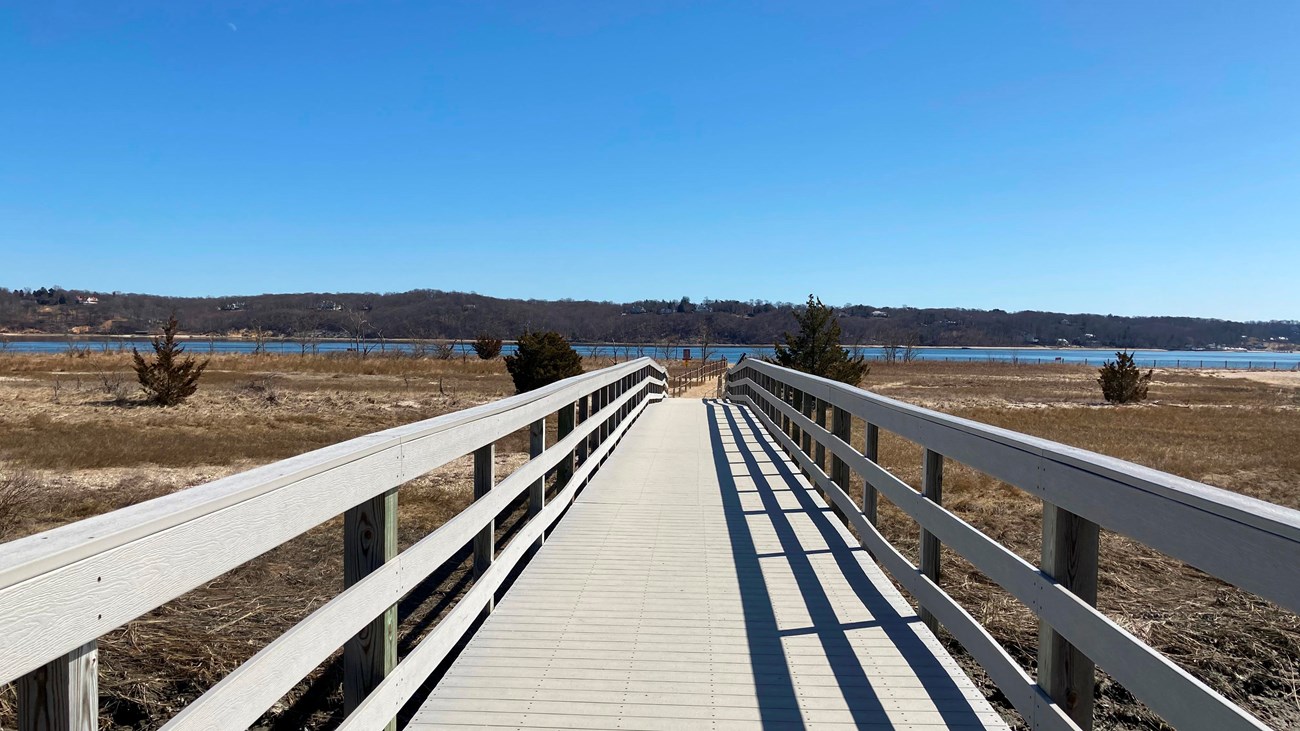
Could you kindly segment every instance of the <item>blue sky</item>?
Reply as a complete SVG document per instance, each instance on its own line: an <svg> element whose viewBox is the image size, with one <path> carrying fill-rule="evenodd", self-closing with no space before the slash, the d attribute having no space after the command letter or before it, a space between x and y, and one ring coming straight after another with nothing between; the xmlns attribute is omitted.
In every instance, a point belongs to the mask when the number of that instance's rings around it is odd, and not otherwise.
<svg viewBox="0 0 1300 731"><path fill-rule="evenodd" d="M828 302L1213 316L1240 319L1300 318L1300 3L1064 2L162 2L33 1L0 4L0 286L59 286L174 294L461 289L499 296L628 300L649 297L802 299L811 290Z"/></svg>

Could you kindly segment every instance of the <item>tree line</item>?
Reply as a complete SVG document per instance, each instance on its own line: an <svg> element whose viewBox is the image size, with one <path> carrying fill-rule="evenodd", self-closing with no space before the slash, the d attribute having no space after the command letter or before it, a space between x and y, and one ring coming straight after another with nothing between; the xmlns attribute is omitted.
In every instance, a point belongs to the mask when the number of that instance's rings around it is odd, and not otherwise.
<svg viewBox="0 0 1300 731"><path fill-rule="evenodd" d="M383 339L454 339L469 341L484 333L511 339L526 331L553 331L580 342L772 344L780 339L794 314L803 312L807 304L758 300L691 300L686 297L618 303L604 301L503 299L470 293L426 289L397 293L308 293L223 297L187 298L142 294L89 292L52 287L0 291L0 331L59 334L118 335L154 332L174 313L183 322L187 333L219 336L252 333L265 337ZM1293 321L1242 322L1186 317L1126 317L1100 314L879 306L867 304L837 305L836 315L846 345L994 346L1071 345L1111 348L1170 348L1259 346L1286 347L1300 340L1300 323Z"/></svg>

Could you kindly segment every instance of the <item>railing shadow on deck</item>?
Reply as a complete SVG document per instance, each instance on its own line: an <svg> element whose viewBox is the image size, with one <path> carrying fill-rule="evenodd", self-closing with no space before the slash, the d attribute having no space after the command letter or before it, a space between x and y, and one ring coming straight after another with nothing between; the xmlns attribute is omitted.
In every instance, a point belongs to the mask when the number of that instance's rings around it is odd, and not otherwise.
<svg viewBox="0 0 1300 731"><path fill-rule="evenodd" d="M887 721L885 708L849 640L848 630L879 627L913 670L930 698L942 700L934 705L947 726L981 726L976 710L965 698L951 676L910 625L921 622L916 616L903 617L866 574L858 557L866 551L848 543L832 522L829 507L818 503L744 410L716 400L706 400L715 462L745 608L747 637L755 660L768 653L784 657L781 639L797 634L816 634L855 724L876 727ZM812 625L798 630L778 629L770 602L762 598L767 590L745 512L740 503L736 476L749 477L771 523L802 596ZM874 619L846 624L840 620L786 512L778 502L777 490L789 491L822 537L843 578ZM784 708L784 699L759 697L760 709ZM775 475L764 470L766 464L775 467ZM732 454L741 457L741 463L731 461ZM745 419L742 425L736 418L737 412ZM745 591L747 581L754 591Z"/></svg>

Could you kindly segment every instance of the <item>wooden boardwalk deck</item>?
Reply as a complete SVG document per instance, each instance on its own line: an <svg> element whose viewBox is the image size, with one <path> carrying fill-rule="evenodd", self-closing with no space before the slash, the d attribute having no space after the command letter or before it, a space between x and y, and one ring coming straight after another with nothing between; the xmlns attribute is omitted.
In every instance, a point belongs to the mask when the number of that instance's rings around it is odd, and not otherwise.
<svg viewBox="0 0 1300 731"><path fill-rule="evenodd" d="M597 474L411 721L411 729L492 728L680 729L1007 728L1003 722L885 577L745 408L711 401L674 399L648 410Z"/></svg>

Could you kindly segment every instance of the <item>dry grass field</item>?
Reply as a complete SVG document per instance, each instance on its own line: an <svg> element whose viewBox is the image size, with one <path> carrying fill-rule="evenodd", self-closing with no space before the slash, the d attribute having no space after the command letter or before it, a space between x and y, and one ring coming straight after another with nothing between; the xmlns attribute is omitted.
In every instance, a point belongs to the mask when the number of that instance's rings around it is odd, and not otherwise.
<svg viewBox="0 0 1300 731"><path fill-rule="evenodd" d="M138 405L126 357L97 353L75 356L0 355L0 541L7 541L362 434L487 402L514 392L501 361L231 355L215 357L196 397L170 410ZM1159 372L1147 404L1119 408L1101 405L1092 369L1057 365L917 364L875 365L865 387L914 403L1094 450L1293 507L1300 502L1300 374L1273 374L1267 381L1215 373ZM341 520L334 520L170 603L100 640L103 728L153 728L342 587ZM1278 728L1300 728L1300 623L1295 616L1115 535L1103 535L1100 607L1123 625ZM1009 487L950 463L945 476L945 504L1032 562L1039 551L1040 503ZM945 553L943 584L1032 669L1037 627L1027 610L954 555ZM471 500L471 459L464 458L402 487L399 544L408 546L460 511ZM340 672L332 659L321 666L262 720L262 729L326 728L341 716ZM399 654L404 653L448 610L470 582L464 561L437 574L402 604ZM1103 678L1098 728L1158 728L1151 716L1121 688ZM883 434L880 455L884 465L915 486L920 483L920 448ZM916 551L916 525L882 499L881 529L906 552ZM498 442L498 474L507 474L526 459L527 435L520 432ZM12 688L0 690L0 729L12 726ZM506 517L498 539L508 541L512 518Z"/></svg>

